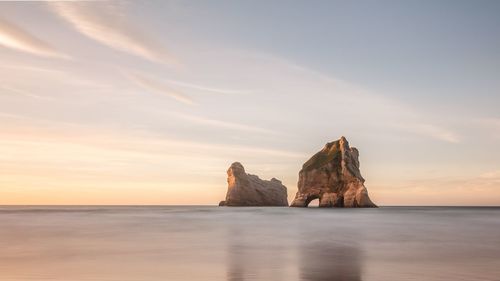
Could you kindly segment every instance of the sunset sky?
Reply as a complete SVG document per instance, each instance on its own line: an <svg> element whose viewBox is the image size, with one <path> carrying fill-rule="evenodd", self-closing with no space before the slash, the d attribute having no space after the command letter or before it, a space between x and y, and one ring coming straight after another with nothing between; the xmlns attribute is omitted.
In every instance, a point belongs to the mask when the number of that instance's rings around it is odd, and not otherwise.
<svg viewBox="0 0 500 281"><path fill-rule="evenodd" d="M378 205L500 205L500 1L305 1L160 1L80 2L0 2L0 204L216 204L226 196L226 169L235 161L241 162L248 172L266 179L277 177L288 187L289 201L295 195L299 171L303 163L326 143L344 135L360 152L361 171L371 198Z"/></svg>

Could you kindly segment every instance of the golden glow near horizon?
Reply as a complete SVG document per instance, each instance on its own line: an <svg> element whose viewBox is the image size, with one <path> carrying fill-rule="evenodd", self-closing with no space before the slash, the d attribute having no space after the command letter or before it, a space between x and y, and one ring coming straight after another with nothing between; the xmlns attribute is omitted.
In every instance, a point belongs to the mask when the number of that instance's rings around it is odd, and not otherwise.
<svg viewBox="0 0 500 281"><path fill-rule="evenodd" d="M168 10L159 2L144 3L134 2L45 2L39 3L0 3L0 204L216 204L224 198L226 189L226 170L233 161L242 162L248 172L266 179L277 177L288 187L289 199L294 197L300 166L327 142L344 135L360 152L361 168L371 198L380 205L500 205L500 117L486 110L487 105L495 101L483 96L485 104L468 102L466 111L452 100L439 104L434 97L411 100L406 92L386 94L355 80L345 81L343 73L331 73L305 64L307 57L294 57L273 49L265 50L254 41L243 47L231 34L203 29L216 18L203 18L199 12L181 3L172 3ZM387 81L382 88L390 88L395 81Z"/></svg>

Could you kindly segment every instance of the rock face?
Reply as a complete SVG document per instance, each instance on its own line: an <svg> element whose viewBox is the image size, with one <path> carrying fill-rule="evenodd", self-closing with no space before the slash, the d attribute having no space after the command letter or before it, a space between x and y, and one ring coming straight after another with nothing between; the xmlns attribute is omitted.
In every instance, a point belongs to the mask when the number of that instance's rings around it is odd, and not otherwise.
<svg viewBox="0 0 500 281"><path fill-rule="evenodd" d="M273 177L270 181L262 180L257 176L246 173L242 164L235 162L229 168L227 172L228 178L228 188L225 201L220 201L219 206L288 206L287 195L287 188L278 180Z"/></svg>
<svg viewBox="0 0 500 281"><path fill-rule="evenodd" d="M359 153L357 149L349 146L348 141L342 136L339 140L327 143L323 149L317 153L304 163L302 169L299 173L298 191L290 207L307 207L310 202L315 199L319 199L319 207L377 207L370 199L359 169L359 163L358 159Z"/></svg>

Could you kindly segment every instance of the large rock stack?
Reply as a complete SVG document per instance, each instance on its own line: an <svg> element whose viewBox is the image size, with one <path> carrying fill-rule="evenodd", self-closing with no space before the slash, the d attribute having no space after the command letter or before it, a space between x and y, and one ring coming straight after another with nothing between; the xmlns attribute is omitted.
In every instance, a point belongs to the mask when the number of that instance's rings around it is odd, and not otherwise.
<svg viewBox="0 0 500 281"><path fill-rule="evenodd" d="M302 169L299 173L298 191L290 207L307 207L310 202L315 199L319 199L319 207L377 207L370 199L359 169L359 163L358 159L359 153L357 149L353 147L349 147L349 142L342 136L339 140L332 142L326 144L324 148L313 156L303 165Z"/></svg>

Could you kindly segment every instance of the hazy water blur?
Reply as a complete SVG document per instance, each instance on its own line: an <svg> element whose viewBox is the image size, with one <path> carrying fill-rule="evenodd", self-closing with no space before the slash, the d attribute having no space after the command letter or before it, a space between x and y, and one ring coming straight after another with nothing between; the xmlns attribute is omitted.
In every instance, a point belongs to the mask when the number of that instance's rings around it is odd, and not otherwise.
<svg viewBox="0 0 500 281"><path fill-rule="evenodd" d="M16 281L21 280L107 281L192 280L226 280L230 281L253 280L353 281L364 280L500 280L500 208L425 208L389 207L376 209L262 208L201 207L191 206L115 207L5 207L0 207L0 280Z"/></svg>

